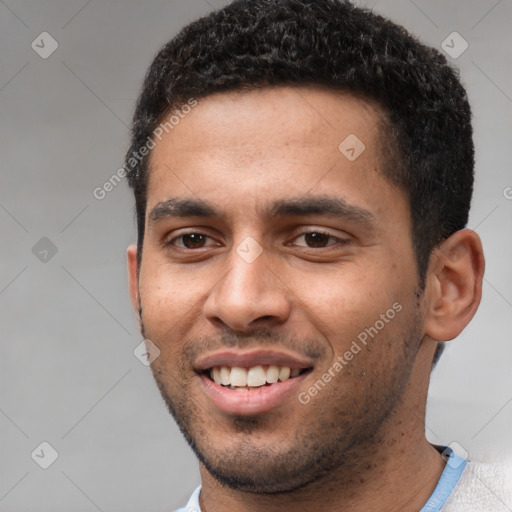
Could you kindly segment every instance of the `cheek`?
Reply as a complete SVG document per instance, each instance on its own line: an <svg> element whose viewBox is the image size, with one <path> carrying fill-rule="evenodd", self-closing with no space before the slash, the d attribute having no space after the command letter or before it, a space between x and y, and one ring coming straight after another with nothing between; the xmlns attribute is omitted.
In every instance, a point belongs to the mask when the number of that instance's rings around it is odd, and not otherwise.
<svg viewBox="0 0 512 512"><path fill-rule="evenodd" d="M366 371L366 383L378 381L388 368L396 366L403 357L404 351L404 344L411 335L410 317L413 298L410 277L390 268L387 272L366 265L363 269L339 270L331 275L317 276L303 280L297 293L300 298L300 307L304 309L298 314L306 317L315 331L321 333L330 347L331 359L325 362L324 371L341 356L344 374L351 375L356 381Z"/></svg>
<svg viewBox="0 0 512 512"><path fill-rule="evenodd" d="M156 256L153 261L149 261L141 268L140 283L140 292L143 308L149 309L148 305L156 311L166 311L168 315L175 316L181 315L183 310L195 302L208 288L208 281L204 279L205 273L198 268L193 269L177 265L173 265Z"/></svg>
<svg viewBox="0 0 512 512"><path fill-rule="evenodd" d="M311 321L315 322L319 329L324 329L334 335L339 336L342 332L344 337L356 335L359 330L373 323L392 306L394 302L399 301L404 292L401 288L401 283L396 280L392 274L368 266L358 267L352 263L351 267L341 267L329 273L311 275L297 283L296 295L299 299L298 306L310 311L312 316Z"/></svg>
<svg viewBox="0 0 512 512"><path fill-rule="evenodd" d="M184 327L197 308L197 304L203 292L200 283L190 279L184 280L171 271L170 267L164 264L156 266L152 270L148 264L141 273L140 280L140 294L142 310L142 315L147 337L153 337L157 340L165 341L165 346L160 349L177 346L178 344L171 341L175 339L181 339Z"/></svg>

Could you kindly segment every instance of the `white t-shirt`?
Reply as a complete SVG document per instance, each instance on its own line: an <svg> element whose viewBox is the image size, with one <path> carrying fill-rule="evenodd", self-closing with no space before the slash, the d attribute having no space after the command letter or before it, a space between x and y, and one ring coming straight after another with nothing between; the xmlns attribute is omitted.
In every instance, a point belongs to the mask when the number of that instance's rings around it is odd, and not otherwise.
<svg viewBox="0 0 512 512"><path fill-rule="evenodd" d="M442 446L435 446L447 462L439 481L431 496L419 512L512 512L511 482L506 481L507 477L506 472L495 465L474 462L465 459L456 454L451 448ZM174 512L201 512L199 501L201 485L193 493L186 506Z"/></svg>

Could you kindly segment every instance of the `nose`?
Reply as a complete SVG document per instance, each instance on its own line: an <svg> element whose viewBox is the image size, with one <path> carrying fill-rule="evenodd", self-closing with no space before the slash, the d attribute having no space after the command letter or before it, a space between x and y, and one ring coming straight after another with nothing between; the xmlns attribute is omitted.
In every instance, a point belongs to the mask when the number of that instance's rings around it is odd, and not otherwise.
<svg viewBox="0 0 512 512"><path fill-rule="evenodd" d="M204 315L212 323L241 332L247 332L256 328L273 327L285 323L290 313L289 291L278 272L269 266L272 262L264 249L255 260L245 258L234 248L227 261L227 270L212 289L204 304Z"/></svg>

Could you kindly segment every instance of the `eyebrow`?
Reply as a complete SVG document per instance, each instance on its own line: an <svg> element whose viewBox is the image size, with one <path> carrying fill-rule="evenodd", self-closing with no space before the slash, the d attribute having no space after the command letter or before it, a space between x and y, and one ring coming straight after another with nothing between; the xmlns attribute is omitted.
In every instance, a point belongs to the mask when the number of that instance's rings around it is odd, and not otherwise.
<svg viewBox="0 0 512 512"><path fill-rule="evenodd" d="M363 224L370 226L376 224L376 219L373 213L359 206L351 204L342 198L326 196L308 196L296 199L286 200L279 200L272 204L266 211L267 218L290 216L300 216L317 215L337 217Z"/></svg>
<svg viewBox="0 0 512 512"><path fill-rule="evenodd" d="M310 215L318 215L342 218L372 228L376 223L376 218L373 213L359 206L351 204L342 198L327 196L308 196L304 197L278 200L266 206L262 210L263 219L270 220L281 217L304 217ZM225 214L217 209L212 203L200 199L178 198L171 198L165 201L160 202L152 209L149 215L149 222L153 224L165 219L194 217L203 218L225 218Z"/></svg>
<svg viewBox="0 0 512 512"><path fill-rule="evenodd" d="M149 221L152 223L156 223L159 221L170 218L181 218L194 217L209 218L220 217L222 216L211 203L201 200L191 199L171 198L165 201L160 202L152 209L149 215Z"/></svg>

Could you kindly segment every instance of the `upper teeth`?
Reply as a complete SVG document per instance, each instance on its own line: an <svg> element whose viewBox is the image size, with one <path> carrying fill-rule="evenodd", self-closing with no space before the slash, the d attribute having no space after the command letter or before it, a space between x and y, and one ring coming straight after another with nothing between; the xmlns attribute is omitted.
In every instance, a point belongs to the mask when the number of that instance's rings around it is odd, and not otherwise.
<svg viewBox="0 0 512 512"><path fill-rule="evenodd" d="M210 374L215 383L226 386L243 387L257 387L265 385L267 383L272 384L278 381L284 381L301 373L299 368L290 369L292 368L284 366L281 367L273 365L267 366L258 365L250 368L236 367L215 367L210 370Z"/></svg>

